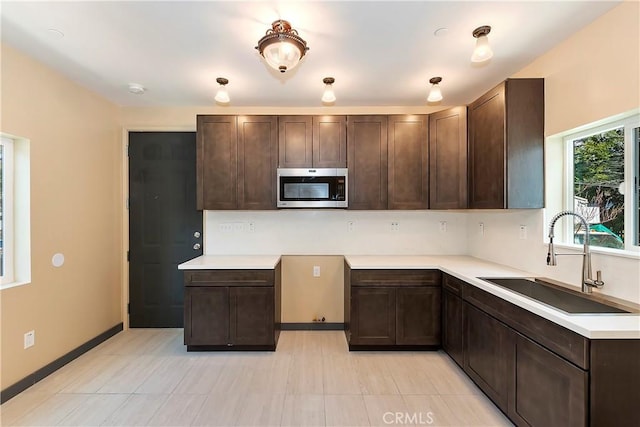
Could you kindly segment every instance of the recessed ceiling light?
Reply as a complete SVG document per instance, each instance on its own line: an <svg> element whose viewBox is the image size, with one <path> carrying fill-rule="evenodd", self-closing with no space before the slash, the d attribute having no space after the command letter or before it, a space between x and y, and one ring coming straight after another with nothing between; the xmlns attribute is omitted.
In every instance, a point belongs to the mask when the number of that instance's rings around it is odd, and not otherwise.
<svg viewBox="0 0 640 427"><path fill-rule="evenodd" d="M444 37L448 35L449 28L443 27L438 29L434 32L434 36L439 37Z"/></svg>
<svg viewBox="0 0 640 427"><path fill-rule="evenodd" d="M63 32L57 29L53 28L50 28L47 30L50 37L56 39L61 39L65 36Z"/></svg>
<svg viewBox="0 0 640 427"><path fill-rule="evenodd" d="M146 88L140 84L134 83L129 83L128 86L129 93L130 92L134 94L143 94L146 90Z"/></svg>

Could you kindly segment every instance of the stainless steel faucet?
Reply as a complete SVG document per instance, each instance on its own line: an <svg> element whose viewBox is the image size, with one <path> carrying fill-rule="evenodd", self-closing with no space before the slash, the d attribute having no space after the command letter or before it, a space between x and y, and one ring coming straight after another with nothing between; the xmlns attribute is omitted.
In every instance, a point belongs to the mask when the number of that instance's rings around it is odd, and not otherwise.
<svg viewBox="0 0 640 427"><path fill-rule="evenodd" d="M583 255L583 262L581 280L582 292L587 293L592 293L592 288L595 287L599 288L604 286L600 269L596 273L596 279L592 279L591 254L589 244L589 225L584 217L572 211L561 211L551 219L549 230L549 247L547 257L547 265L553 266L557 265L556 255ZM585 230L584 245L582 254L556 254L553 242L555 224L560 217L571 215L577 217L581 222Z"/></svg>

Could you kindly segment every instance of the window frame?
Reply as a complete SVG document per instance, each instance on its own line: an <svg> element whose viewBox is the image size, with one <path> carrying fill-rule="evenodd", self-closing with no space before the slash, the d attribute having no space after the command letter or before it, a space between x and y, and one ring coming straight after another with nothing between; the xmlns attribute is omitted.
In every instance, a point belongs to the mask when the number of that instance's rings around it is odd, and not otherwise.
<svg viewBox="0 0 640 427"><path fill-rule="evenodd" d="M564 151L565 157L564 165L563 200L563 210L574 210L574 140L584 138L592 135L623 127L624 131L624 180L625 184L624 205L625 220L624 225L625 234L624 243L624 249L617 249L598 246L591 246L592 251L601 252L609 254L630 255L634 256L640 254L640 244L636 240L640 231L637 227L640 227L640 213L638 213L638 184L640 168L637 164L637 158L640 153L638 147L640 141L635 141L635 129L640 127L640 114L634 114L625 118L606 121L598 125L585 127L578 131L563 136ZM577 248L583 246L574 243L573 231L571 227L563 227L561 244Z"/></svg>
<svg viewBox="0 0 640 427"><path fill-rule="evenodd" d="M2 274L0 277L0 285L4 286L14 282L15 275L14 248L15 248L14 239L15 226L14 219L14 205L15 201L14 194L14 140L3 136L0 139L0 144L3 150L2 155L2 187L3 200L2 207L2 249L3 253L2 260Z"/></svg>

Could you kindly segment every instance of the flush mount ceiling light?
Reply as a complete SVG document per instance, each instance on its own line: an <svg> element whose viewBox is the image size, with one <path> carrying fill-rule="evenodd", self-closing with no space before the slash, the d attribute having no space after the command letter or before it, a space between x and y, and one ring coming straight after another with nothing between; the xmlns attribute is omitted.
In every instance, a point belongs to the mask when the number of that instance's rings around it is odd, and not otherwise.
<svg viewBox="0 0 640 427"><path fill-rule="evenodd" d="M215 101L221 104L227 104L230 102L230 98L226 86L229 82L228 78L218 77L216 81L220 86L215 96Z"/></svg>
<svg viewBox="0 0 640 427"><path fill-rule="evenodd" d="M489 60L493 56L493 52L490 46L487 35L491 32L491 26L482 26L475 29L472 33L473 37L477 39L475 48L471 57L471 61L475 63L483 62Z"/></svg>
<svg viewBox="0 0 640 427"><path fill-rule="evenodd" d="M439 77L434 77L429 80L429 81L432 85L427 100L429 102L438 102L442 100L443 98L439 85L443 78Z"/></svg>
<svg viewBox="0 0 640 427"><path fill-rule="evenodd" d="M325 85L324 91L321 99L323 103L325 103L330 104L335 102L336 98L332 85L335 81L336 80L332 77L326 77L322 80Z"/></svg>
<svg viewBox="0 0 640 427"><path fill-rule="evenodd" d="M292 28L290 23L285 20L277 20L272 23L272 28L266 31L266 35L258 41L258 46L255 47L264 58L269 66L283 73L294 68L309 49L306 44L306 41L301 38L296 30Z"/></svg>
<svg viewBox="0 0 640 427"><path fill-rule="evenodd" d="M138 95L143 94L146 90L146 88L140 84L134 83L129 83L128 85L128 89L130 93L136 94Z"/></svg>

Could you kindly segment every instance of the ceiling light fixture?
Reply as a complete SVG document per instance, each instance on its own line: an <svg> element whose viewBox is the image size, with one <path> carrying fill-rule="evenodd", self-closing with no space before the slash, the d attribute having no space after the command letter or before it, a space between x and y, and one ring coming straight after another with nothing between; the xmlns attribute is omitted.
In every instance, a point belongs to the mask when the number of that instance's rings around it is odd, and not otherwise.
<svg viewBox="0 0 640 427"><path fill-rule="evenodd" d="M493 52L489 44L487 35L491 32L491 26L482 26L475 29L472 33L473 37L477 39L475 48L471 57L471 61L475 63L482 62L489 60L493 56Z"/></svg>
<svg viewBox="0 0 640 427"><path fill-rule="evenodd" d="M325 85L324 91L321 99L323 103L327 103L328 104L336 102L336 98L332 85L335 81L336 80L332 77L326 77L322 80Z"/></svg>
<svg viewBox="0 0 640 427"><path fill-rule="evenodd" d="M146 90L146 88L140 84L134 83L129 83L128 85L128 89L130 93L136 94L138 95L143 94Z"/></svg>
<svg viewBox="0 0 640 427"><path fill-rule="evenodd" d="M279 19L273 22L271 29L267 30L266 35L258 41L258 46L255 47L264 58L269 66L283 73L294 68L304 56L309 49L306 44L306 41L301 38L296 30L292 29L291 25L288 21Z"/></svg>
<svg viewBox="0 0 640 427"><path fill-rule="evenodd" d="M221 104L228 104L230 101L230 99L226 86L229 82L227 78L217 77L216 81L220 86L215 96L215 101Z"/></svg>
<svg viewBox="0 0 640 427"><path fill-rule="evenodd" d="M430 102L438 102L442 100L443 98L439 85L443 78L439 77L434 77L429 80L429 81L432 85L432 86L428 95L427 101Z"/></svg>

